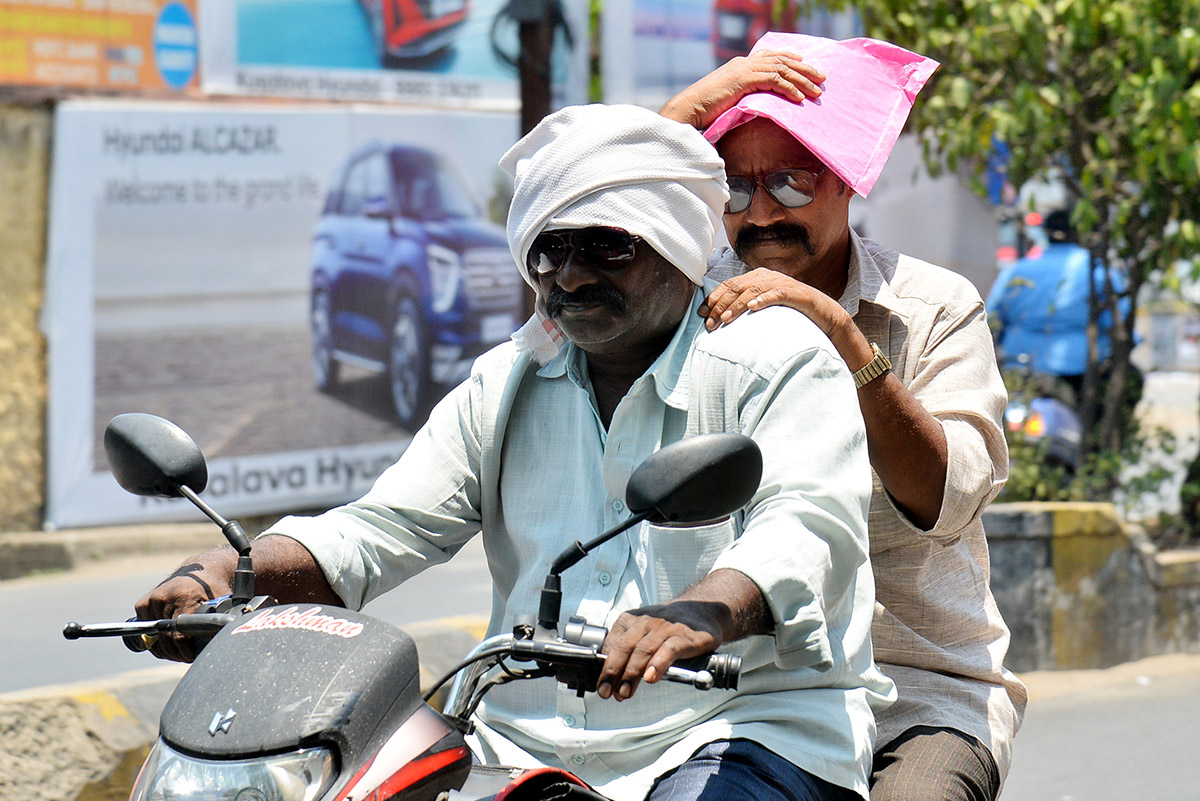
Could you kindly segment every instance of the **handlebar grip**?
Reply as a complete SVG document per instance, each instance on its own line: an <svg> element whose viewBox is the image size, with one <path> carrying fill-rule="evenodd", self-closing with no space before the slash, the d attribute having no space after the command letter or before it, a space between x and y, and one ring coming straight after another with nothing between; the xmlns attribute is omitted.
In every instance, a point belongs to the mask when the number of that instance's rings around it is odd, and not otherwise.
<svg viewBox="0 0 1200 801"><path fill-rule="evenodd" d="M710 679L703 682L708 688L737 690L743 658L729 653L714 653L708 655L679 660L672 665L672 669L678 668L688 673L697 674L702 673L707 674ZM684 683L695 683L693 679L688 678L686 674L677 674Z"/></svg>
<svg viewBox="0 0 1200 801"><path fill-rule="evenodd" d="M123 636L122 640L127 649L135 653L141 653L149 650L157 639L157 635L136 634ZM135 622L139 619L134 615L133 617L128 618L126 622Z"/></svg>
<svg viewBox="0 0 1200 801"><path fill-rule="evenodd" d="M150 635L141 634L137 635L128 635L121 638L127 649L135 653L140 653L149 650L154 644L157 639L157 635Z"/></svg>
<svg viewBox="0 0 1200 801"><path fill-rule="evenodd" d="M737 690L742 662L742 657L726 653L714 653L709 656L707 665L705 669L713 676L713 687L719 689Z"/></svg>

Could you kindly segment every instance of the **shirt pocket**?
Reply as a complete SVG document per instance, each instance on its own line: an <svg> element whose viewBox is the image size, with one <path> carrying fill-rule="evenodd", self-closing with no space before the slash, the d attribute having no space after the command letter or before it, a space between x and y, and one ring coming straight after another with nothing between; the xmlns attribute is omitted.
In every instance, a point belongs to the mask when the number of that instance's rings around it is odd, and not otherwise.
<svg viewBox="0 0 1200 801"><path fill-rule="evenodd" d="M646 605L663 604L673 600L708 574L719 555L734 541L738 527L733 517L709 525L686 527L659 526L647 524L642 527L643 549L647 556L645 568L644 584L648 595Z"/></svg>

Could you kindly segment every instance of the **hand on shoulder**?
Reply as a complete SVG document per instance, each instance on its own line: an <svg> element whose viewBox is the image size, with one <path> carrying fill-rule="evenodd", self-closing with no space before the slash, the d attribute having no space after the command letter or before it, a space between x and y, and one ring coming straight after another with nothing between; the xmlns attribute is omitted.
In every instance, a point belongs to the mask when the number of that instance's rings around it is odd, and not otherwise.
<svg viewBox="0 0 1200 801"><path fill-rule="evenodd" d="M837 326L844 323L848 315L838 302L811 286L777 271L765 268L759 268L729 279L718 286L699 307L698 313L706 319L706 327L710 331L729 323L745 312L752 312L771 306L785 306L804 313L831 339Z"/></svg>

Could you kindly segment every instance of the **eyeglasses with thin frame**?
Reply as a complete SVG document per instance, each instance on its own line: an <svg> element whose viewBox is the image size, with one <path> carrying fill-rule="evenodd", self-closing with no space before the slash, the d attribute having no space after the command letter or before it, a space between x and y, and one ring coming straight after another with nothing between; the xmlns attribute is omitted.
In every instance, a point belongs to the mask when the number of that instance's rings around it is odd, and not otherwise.
<svg viewBox="0 0 1200 801"><path fill-rule="evenodd" d="M593 226L584 228L547 231L536 236L526 256L526 266L531 276L535 278L554 274L565 266L572 255L577 256L593 268L609 272L616 272L628 266L636 257L636 245L642 239L619 227Z"/></svg>
<svg viewBox="0 0 1200 801"><path fill-rule="evenodd" d="M745 211L751 204L757 186L762 185L776 202L787 208L797 208L807 205L815 198L815 181L827 170L823 165L815 170L792 168L778 170L761 177L729 176L727 180L731 196L726 206L726 213L737 214Z"/></svg>

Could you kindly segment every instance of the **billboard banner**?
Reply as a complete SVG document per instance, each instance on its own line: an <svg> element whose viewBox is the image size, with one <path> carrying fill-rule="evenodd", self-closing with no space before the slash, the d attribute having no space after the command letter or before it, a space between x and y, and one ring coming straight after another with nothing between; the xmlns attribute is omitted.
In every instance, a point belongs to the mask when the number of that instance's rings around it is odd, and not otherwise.
<svg viewBox="0 0 1200 801"><path fill-rule="evenodd" d="M120 490L104 464L102 433L112 416L143 411L173 420L190 433L209 460L208 499L225 514L254 514L331 505L359 496L402 452L434 402L465 375L475 355L505 339L523 319L526 288L510 258L501 226L512 188L496 161L517 138L518 120L510 113L407 111L355 106L266 106L98 101L62 102L56 111L44 327L50 351L47 527L51 528L195 518L187 504L134 497Z"/></svg>
<svg viewBox="0 0 1200 801"><path fill-rule="evenodd" d="M119 3L78 0L51 2L44 0L5 0L0 6L0 85L46 86L131 91L185 90L197 86L198 46L196 0L128 0Z"/></svg>
<svg viewBox="0 0 1200 801"><path fill-rule="evenodd" d="M204 0L204 89L208 93L377 102L391 102L511 110L517 109L519 93L517 70L509 61L517 56L517 22L505 13L506 0ZM553 76L561 103L582 102L587 83L587 47L564 48L566 36L559 36ZM586 42L587 4L567 2L565 11L573 42Z"/></svg>
<svg viewBox="0 0 1200 801"><path fill-rule="evenodd" d="M603 25L603 68L605 103L632 103L656 109L672 96L733 57L747 54L754 43L768 31L799 32L839 39L863 35L860 23L853 9L834 13L818 7L806 12L800 0L610 0L605 3Z"/></svg>

